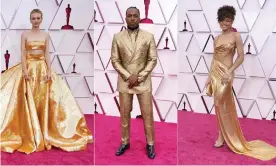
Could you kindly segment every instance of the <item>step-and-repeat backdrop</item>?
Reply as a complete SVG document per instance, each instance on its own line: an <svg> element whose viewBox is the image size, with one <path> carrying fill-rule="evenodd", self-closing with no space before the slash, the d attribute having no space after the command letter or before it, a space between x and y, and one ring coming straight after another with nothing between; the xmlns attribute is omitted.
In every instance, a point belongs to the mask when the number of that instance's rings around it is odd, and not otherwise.
<svg viewBox="0 0 276 166"><path fill-rule="evenodd" d="M146 18L146 9L148 13L147 18L151 19L152 23L141 23L139 27L154 34L156 43L158 50L158 63L152 74L153 88L154 120L157 121L177 123L177 119L177 78L178 72L177 49L177 0L112 0L96 0L94 6L95 14L94 30L95 28L94 39L95 48L94 57L94 72L95 82L94 86L95 94L95 106L97 113L114 116L120 116L119 111L119 97L116 89L117 85L117 74L110 63L111 45L114 34L119 32L124 29L126 25L125 21L126 9L131 6L139 8L141 15L141 19ZM137 98L134 96L133 110L131 114L132 118L136 118L137 116L141 115Z"/></svg>
<svg viewBox="0 0 276 166"><path fill-rule="evenodd" d="M30 13L32 9L39 8L43 13L43 21L40 28L50 33L50 50L52 66L55 71L64 78L80 106L85 114L93 114L94 103L93 100L93 69L94 65L93 60L93 45L92 40L94 31L93 26L94 3L93 0L6 0L1 2L1 71L6 70L6 59L8 60L8 69L21 61L20 46L20 38L23 31L30 30L31 26L30 19ZM68 26L67 24L67 20L69 20Z"/></svg>
<svg viewBox="0 0 276 166"><path fill-rule="evenodd" d="M218 8L224 5L231 5L235 7L237 12L234 24L234 26L241 34L244 46L245 59L243 63L235 72L235 78L233 88L237 110L239 117L271 120L275 115L276 103L275 105L276 89L276 49L275 45L276 41L276 15L276 0L214 0L210 1L202 0L178 0L178 29L179 73L178 103L177 101L178 110L195 111L193 112L215 114L213 103L213 99L205 95L205 85L213 54L213 41L214 37L220 34L220 28L217 19L217 12Z"/></svg>

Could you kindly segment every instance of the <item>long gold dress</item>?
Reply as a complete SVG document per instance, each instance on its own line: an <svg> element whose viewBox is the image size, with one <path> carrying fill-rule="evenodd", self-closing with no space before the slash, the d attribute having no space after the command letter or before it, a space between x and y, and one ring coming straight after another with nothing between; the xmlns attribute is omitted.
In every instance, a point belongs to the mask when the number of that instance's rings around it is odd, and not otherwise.
<svg viewBox="0 0 276 166"><path fill-rule="evenodd" d="M1 76L1 130L1 151L7 152L11 153L15 151L23 152L27 154L37 151L49 150L53 146L61 149L65 151L78 151L86 149L88 143L92 143L93 140L91 132L88 128L83 114L64 80L52 70L52 81L46 81L47 69L44 53L36 54L31 53L34 50L43 50L39 52L44 52L46 45L46 41L34 40L36 41L26 41L25 46L27 54L26 55L26 63L28 72L31 80L27 82L23 76L22 64L20 63L5 71Z"/></svg>
<svg viewBox="0 0 276 166"><path fill-rule="evenodd" d="M234 99L232 92L232 86L233 82L234 74L232 74L230 79L231 81L227 84L222 85L221 79L226 71L228 70L228 67L222 62L225 57L229 56L233 57L235 53L236 47L235 43L230 43L228 44L223 44L219 46L215 46L215 50L210 73L211 78L211 82L210 86L207 86L207 91L206 91L208 95L213 95L214 97L215 110L220 130L223 136L226 143L231 150L236 153L246 155L257 159L264 160L270 160L276 157L276 148L262 141L258 140L247 142L243 135L238 119Z"/></svg>

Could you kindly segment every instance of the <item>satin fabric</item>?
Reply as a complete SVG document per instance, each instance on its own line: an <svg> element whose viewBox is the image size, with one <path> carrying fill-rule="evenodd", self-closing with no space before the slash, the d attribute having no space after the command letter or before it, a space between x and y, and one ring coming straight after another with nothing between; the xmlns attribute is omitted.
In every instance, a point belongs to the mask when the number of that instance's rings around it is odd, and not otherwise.
<svg viewBox="0 0 276 166"><path fill-rule="evenodd" d="M137 94L137 97L139 104L142 116L143 117L144 129L146 137L147 144L152 145L154 145L155 140L154 123L153 111L152 98L152 94L150 93L144 93L142 94ZM121 130L121 134L122 138L121 139L123 144L128 144L130 139L130 124L131 114L133 103L133 94L121 93L119 94L120 106L120 114Z"/></svg>
<svg viewBox="0 0 276 166"><path fill-rule="evenodd" d="M114 68L118 73L118 77L117 90L122 93L137 94L148 93L152 91L152 86L151 73L157 63L157 52L155 40L153 34L141 29L138 29L130 33L130 30L125 30L115 34L113 39L111 51L111 61ZM128 87L128 82L127 80L130 75L137 75L140 82L139 86L136 86L130 89Z"/></svg>
<svg viewBox="0 0 276 166"><path fill-rule="evenodd" d="M215 96L214 97L215 111L219 126L225 141L231 150L236 153L241 154L262 160L270 160L276 157L276 148L262 141L258 140L250 141L248 142L244 137L238 120L238 116L236 110L232 89L234 74L231 75L229 84L222 84L221 80L224 74L229 69L223 62L223 57L228 56L233 56L235 49L235 44L225 44L215 48L214 58L212 62L212 67L210 72L211 80L211 85L206 90L206 94Z"/></svg>
<svg viewBox="0 0 276 166"><path fill-rule="evenodd" d="M59 148L65 151L78 151L86 149L88 143L93 143L92 133L88 128L83 114L65 81L52 70L52 81L46 81L47 71L47 67L44 54L45 46L46 41L26 41L26 48L27 53L26 58L26 63L28 72L31 79L30 81L26 81L23 75L21 62L6 71L1 75L1 140L1 149L2 151L11 153L15 151L23 152L27 154L39 151L48 150L52 148L52 146ZM36 51L38 50L42 50L40 54L33 54L32 51Z"/></svg>
<svg viewBox="0 0 276 166"><path fill-rule="evenodd" d="M130 115L132 110L133 100L133 95L136 94L138 99L141 112L144 123L144 129L148 145L153 145L155 141L154 128L153 110L152 95L152 86L151 73L157 63L157 50L155 40L153 34L139 28L132 31L128 29L115 34L113 39L111 53L111 61L114 68L118 73L118 79L117 90L119 91L120 107L121 133L122 144L129 144L130 134ZM138 77L139 85L131 88L128 87L129 84L128 79L130 75L137 75Z"/></svg>

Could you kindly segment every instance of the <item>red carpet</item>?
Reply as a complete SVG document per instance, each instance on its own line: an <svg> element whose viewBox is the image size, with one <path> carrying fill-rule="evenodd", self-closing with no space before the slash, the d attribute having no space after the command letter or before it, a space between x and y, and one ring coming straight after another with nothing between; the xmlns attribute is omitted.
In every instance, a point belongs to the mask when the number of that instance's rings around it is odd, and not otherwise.
<svg viewBox="0 0 276 166"><path fill-rule="evenodd" d="M90 165L94 163L94 144L88 144L88 148L84 151L76 152L70 152L70 153L57 149L52 149L48 151L38 152L33 153L29 155L23 154L25 153L16 152L12 154L8 153L1 152L1 164L4 165L57 165ZM94 125L94 115L85 115L87 123L88 123L88 127L93 131Z"/></svg>
<svg viewBox="0 0 276 166"><path fill-rule="evenodd" d="M201 114L189 112L184 112L180 111L178 115L178 164L211 164L215 165L224 164L254 164L258 165L261 164L265 164L276 165L276 159L266 162L252 158L246 156L233 153L227 146L220 148L212 147L217 137L218 132L217 123L215 115L211 115ZM272 121L265 121L250 119L241 119L240 121L245 137L248 141L257 139L265 141L270 144L276 146L276 122Z"/></svg>
<svg viewBox="0 0 276 166"><path fill-rule="evenodd" d="M121 156L116 156L115 154L117 149L120 145L121 141L120 136L120 120L118 117L106 116L98 114L95 117L95 129L96 133L95 148L95 162L98 166L98 164L137 165L151 165L155 164L176 165L177 161L177 125L170 123L165 123L155 122L155 128L156 142L155 144L156 156L154 160L148 159L145 148L146 144L144 133L143 123L142 119L133 119L131 122L131 135L130 148Z"/></svg>

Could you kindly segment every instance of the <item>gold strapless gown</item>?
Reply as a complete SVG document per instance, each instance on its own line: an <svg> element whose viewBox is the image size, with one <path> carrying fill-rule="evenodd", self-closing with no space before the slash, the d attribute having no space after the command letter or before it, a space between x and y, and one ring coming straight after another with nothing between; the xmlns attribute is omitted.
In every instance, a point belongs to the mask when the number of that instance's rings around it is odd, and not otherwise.
<svg viewBox="0 0 276 166"><path fill-rule="evenodd" d="M221 79L224 73L228 70L227 66L223 64L220 60L227 56L233 56L235 52L235 44L230 43L222 45L216 47L212 64L211 75L211 85L207 87L207 91L206 91L209 96L212 95L214 96L214 100L216 116L219 124L219 127L226 143L231 150L236 153L246 155L257 159L264 160L270 160L276 157L276 148L262 141L258 140L247 142L243 135L238 119L238 117L235 106L234 98L232 92L232 86L234 75L234 73L231 77L231 81L226 85L221 85Z"/></svg>
<svg viewBox="0 0 276 166"><path fill-rule="evenodd" d="M1 151L12 153L16 150L28 154L39 151L48 150L52 148L52 146L59 148L65 151L78 151L86 149L88 143L92 143L93 141L92 135L86 124L84 116L70 90L64 80L60 77L52 70L52 80L48 82L44 81L47 74L47 67L44 54L33 54L27 53L26 60L28 72L31 79L30 81L26 81L23 76L22 67L21 63L17 64L6 71L1 75L1 92L0 96L1 100ZM26 50L45 50L45 41L30 41L26 43Z"/></svg>

